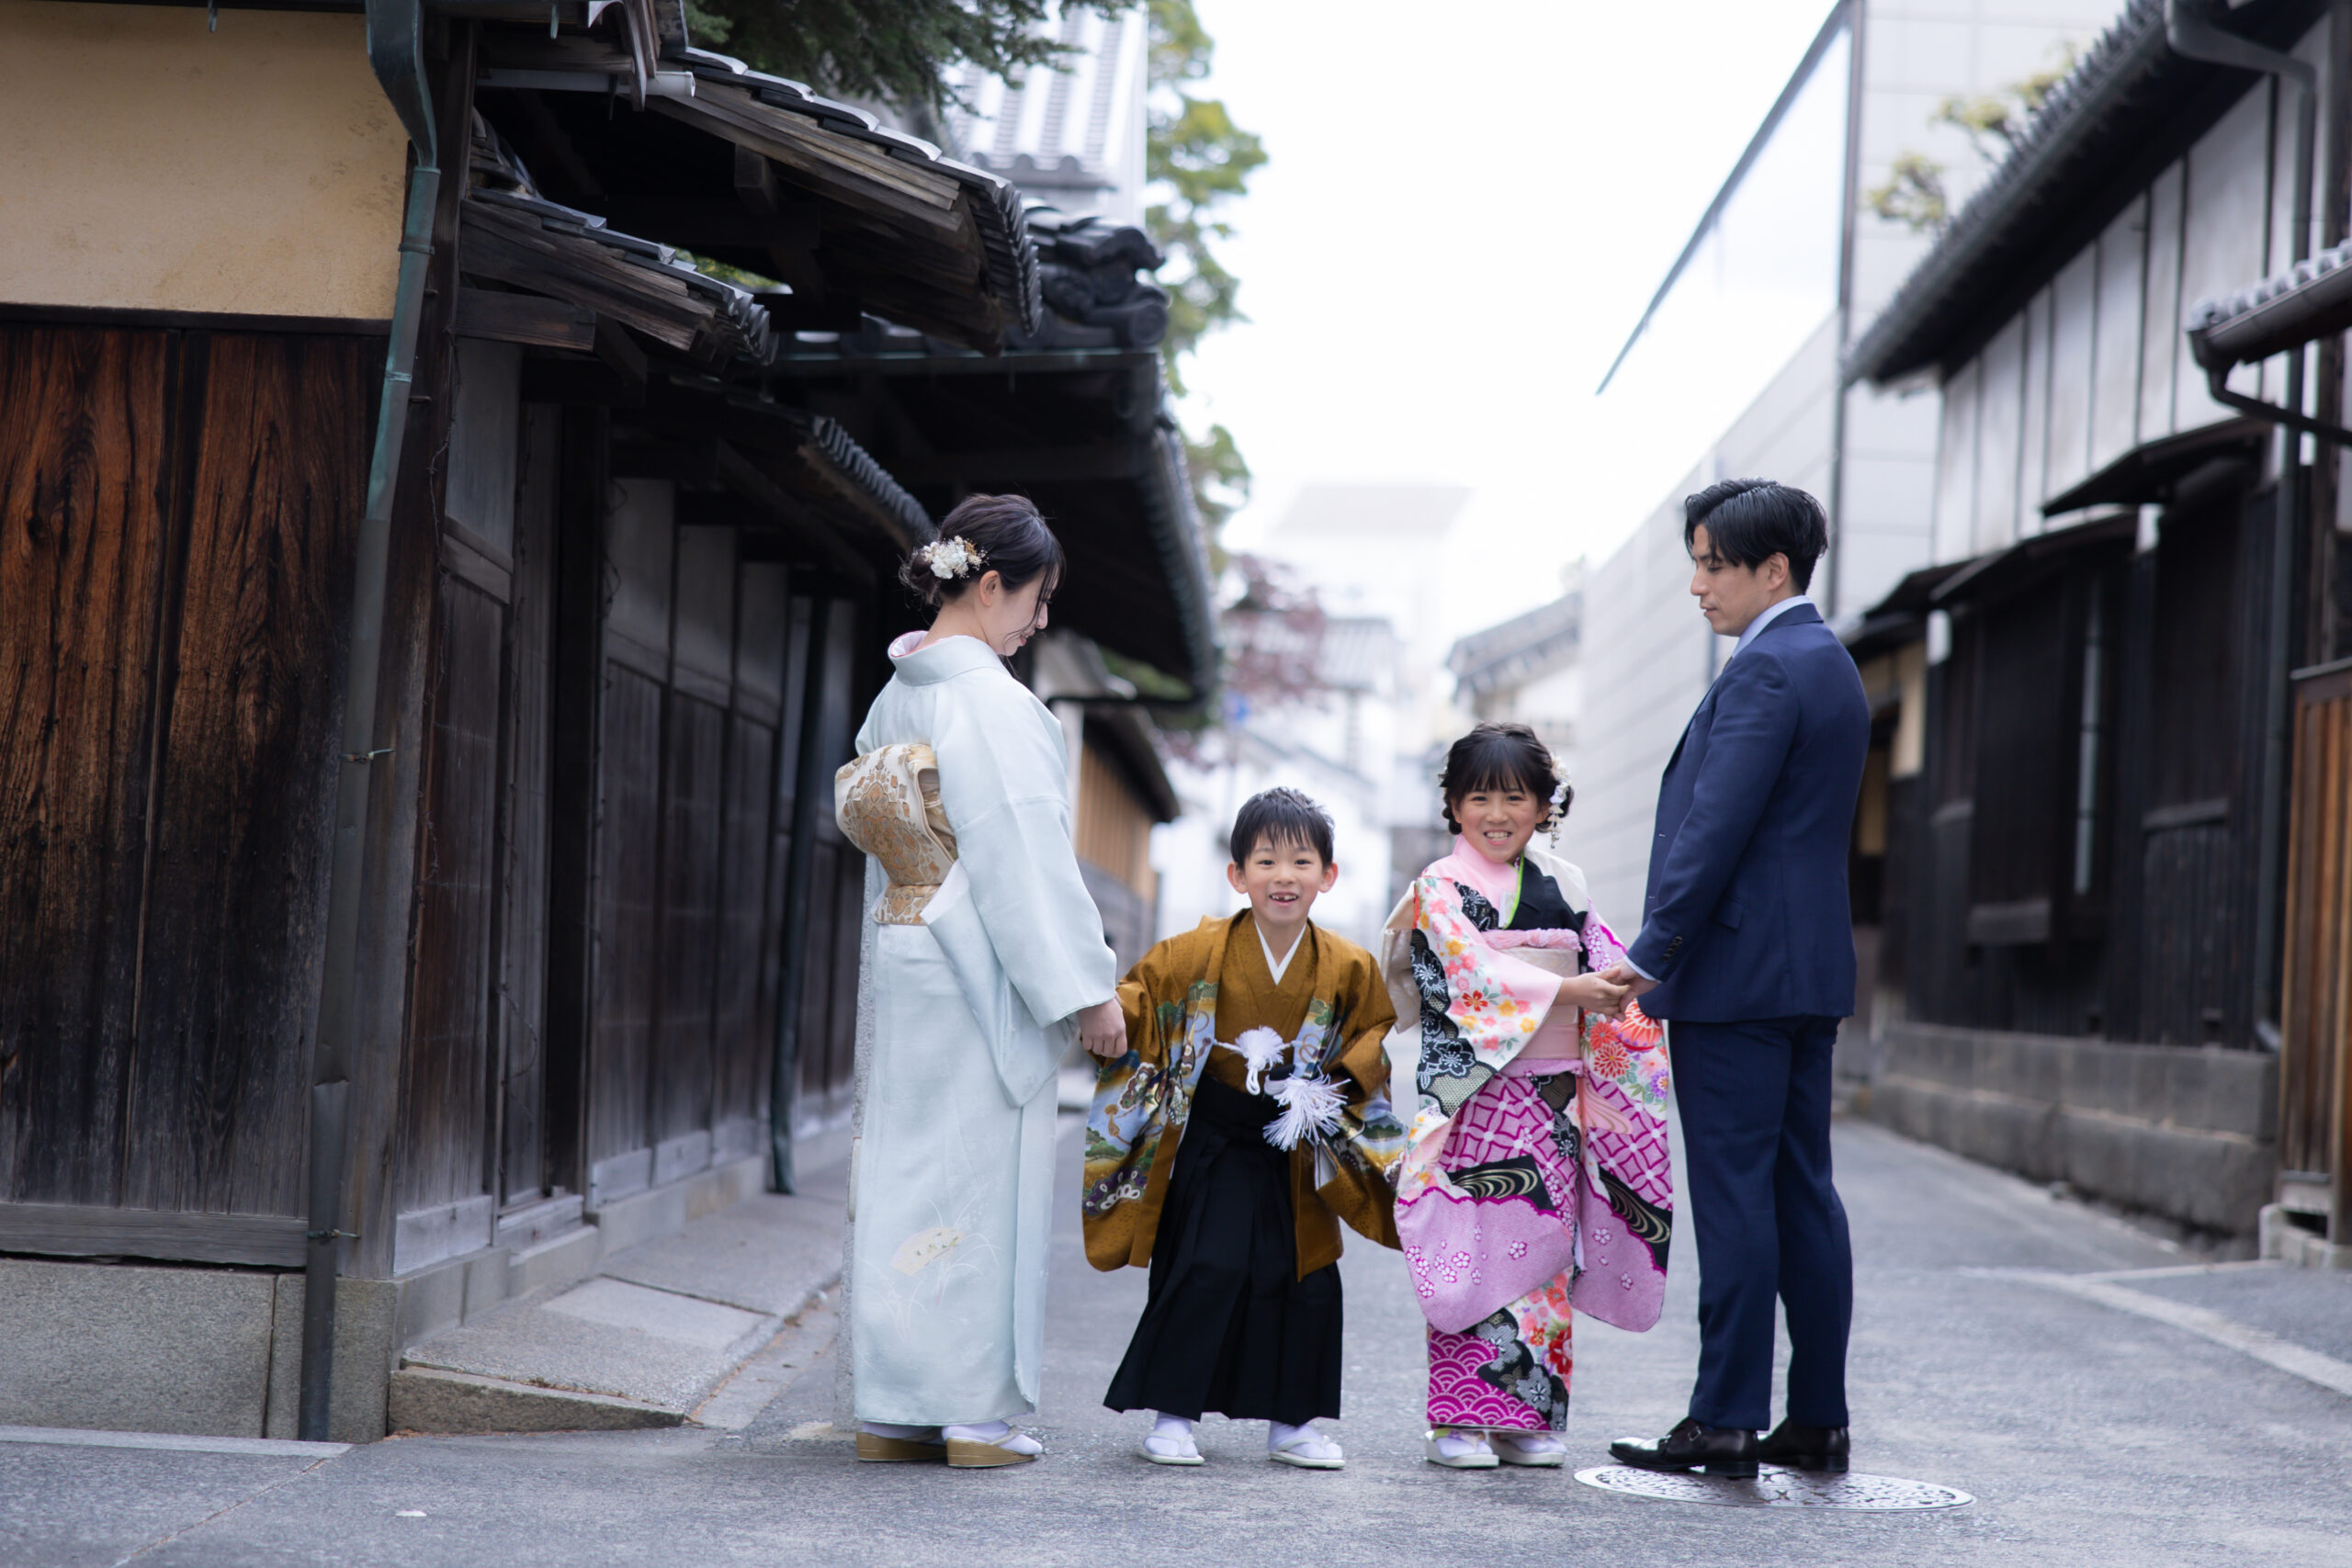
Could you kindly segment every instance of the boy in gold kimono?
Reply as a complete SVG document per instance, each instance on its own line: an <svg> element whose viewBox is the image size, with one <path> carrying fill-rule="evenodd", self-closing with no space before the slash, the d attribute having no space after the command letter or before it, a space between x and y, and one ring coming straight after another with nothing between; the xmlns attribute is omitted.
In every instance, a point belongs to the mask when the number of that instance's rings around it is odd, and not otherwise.
<svg viewBox="0 0 2352 1568"><path fill-rule="evenodd" d="M1310 909L1338 876L1329 817L1297 790L1272 789L1250 799L1237 815L1227 876L1250 907L1156 945L1118 987L1129 1030L1125 1055L1102 1063L1089 1125L1084 1215L1087 1255L1097 1269L1149 1265L1148 1304L1104 1402L1114 1410L1150 1409L1158 1417L1142 1452L1156 1464L1201 1464L1192 1427L1206 1412L1269 1422L1268 1458L1300 1469L1340 1469L1342 1450L1312 1420L1339 1415L1341 1323L1340 1220L1383 1246L1397 1247L1386 1168L1402 1153L1403 1131L1388 1110L1384 1041L1396 1018L1375 959L1363 949L1311 924Z"/></svg>

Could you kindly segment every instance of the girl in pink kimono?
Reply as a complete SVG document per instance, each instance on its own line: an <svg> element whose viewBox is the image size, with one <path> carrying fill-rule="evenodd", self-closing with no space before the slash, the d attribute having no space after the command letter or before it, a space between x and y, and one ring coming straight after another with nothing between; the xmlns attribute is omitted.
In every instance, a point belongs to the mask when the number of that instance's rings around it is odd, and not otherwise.
<svg viewBox="0 0 2352 1568"><path fill-rule="evenodd" d="M1482 724L1451 748L1442 784L1453 849L1415 880L1389 920L1383 957L1400 1021L1390 1049L1399 1069L1418 1043L1417 1088L1419 1095L1398 1178L1396 1228L1429 1326L1428 1460L1453 1469L1562 1465L1570 1381L1572 1306L1636 1332L1653 1325L1661 1309L1670 1224L1671 1179L1664 1119L1668 1065L1659 1029L1600 973L1621 957L1623 946L1590 908L1580 871L1532 847L1539 829L1556 829L1572 795L1543 742L1523 724Z"/></svg>

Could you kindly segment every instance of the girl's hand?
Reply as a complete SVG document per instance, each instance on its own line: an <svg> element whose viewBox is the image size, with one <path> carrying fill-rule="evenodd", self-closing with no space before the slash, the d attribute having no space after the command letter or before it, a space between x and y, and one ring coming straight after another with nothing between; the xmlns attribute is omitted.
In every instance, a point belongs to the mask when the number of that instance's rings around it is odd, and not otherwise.
<svg viewBox="0 0 2352 1568"><path fill-rule="evenodd" d="M1088 1052L1107 1060L1124 1055L1127 1050L1126 1029L1124 1012L1114 997L1102 1003L1080 1010L1075 1016L1080 1042Z"/></svg>
<svg viewBox="0 0 2352 1568"><path fill-rule="evenodd" d="M1614 1019L1620 1017L1630 988L1608 979L1605 972L1584 974L1564 980L1559 989L1558 999L1561 1003L1574 1005Z"/></svg>

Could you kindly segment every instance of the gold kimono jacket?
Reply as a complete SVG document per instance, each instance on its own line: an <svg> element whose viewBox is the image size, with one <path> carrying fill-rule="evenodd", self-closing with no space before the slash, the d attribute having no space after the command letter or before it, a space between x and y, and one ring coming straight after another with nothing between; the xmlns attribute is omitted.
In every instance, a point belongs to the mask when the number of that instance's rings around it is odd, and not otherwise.
<svg viewBox="0 0 2352 1568"><path fill-rule="evenodd" d="M1335 1145L1303 1139L1289 1156L1298 1278L1335 1262L1342 1250L1339 1221L1385 1247L1397 1247L1383 1161L1401 1154L1403 1128L1387 1113L1385 1039L1396 1021L1375 959L1361 946L1309 925L1279 985L1270 972L1251 914L1246 909L1156 945L1118 986L1131 1050L1120 1060L1102 1064L1088 1128L1083 1218L1088 1259L1100 1269L1148 1264L1193 1089L1204 1071L1238 1090L1245 1088L1246 1062L1230 1045L1250 1029L1264 1026L1318 1058L1324 1075L1345 1082L1348 1136Z"/></svg>

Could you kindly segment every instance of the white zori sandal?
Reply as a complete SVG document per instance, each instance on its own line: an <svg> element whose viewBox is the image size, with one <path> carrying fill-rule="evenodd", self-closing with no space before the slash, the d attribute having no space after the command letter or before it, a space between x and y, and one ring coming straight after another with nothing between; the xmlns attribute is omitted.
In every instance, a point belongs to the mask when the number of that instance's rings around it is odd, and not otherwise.
<svg viewBox="0 0 2352 1568"><path fill-rule="evenodd" d="M1268 1436L1268 1457L1272 1462L1311 1470L1339 1470L1345 1465L1340 1445L1308 1424L1294 1427L1270 1421Z"/></svg>
<svg viewBox="0 0 2352 1568"><path fill-rule="evenodd" d="M1425 1439L1425 1456L1428 1461L1442 1467L1462 1470L1496 1468L1500 1461L1483 1432L1469 1429L1438 1428L1428 1433Z"/></svg>
<svg viewBox="0 0 2352 1568"><path fill-rule="evenodd" d="M1488 1436L1497 1459L1504 1465L1555 1468L1564 1466L1566 1453L1564 1442L1555 1435L1546 1432L1530 1432L1522 1434L1495 1433Z"/></svg>
<svg viewBox="0 0 2352 1568"><path fill-rule="evenodd" d="M1001 1420L981 1424L947 1426L942 1428L948 1465L953 1468L989 1468L1031 1462L1044 1451L1039 1440Z"/></svg>
<svg viewBox="0 0 2352 1568"><path fill-rule="evenodd" d="M1146 1460L1154 1464L1172 1466L1198 1466L1205 1463L1196 1446L1193 1422L1185 1418L1162 1414L1158 1416L1154 1427L1145 1439L1141 1452Z"/></svg>

